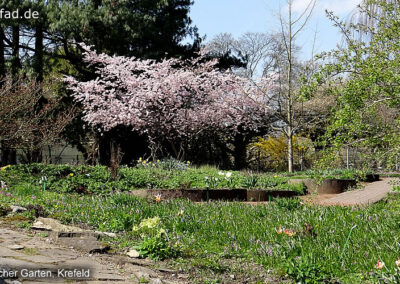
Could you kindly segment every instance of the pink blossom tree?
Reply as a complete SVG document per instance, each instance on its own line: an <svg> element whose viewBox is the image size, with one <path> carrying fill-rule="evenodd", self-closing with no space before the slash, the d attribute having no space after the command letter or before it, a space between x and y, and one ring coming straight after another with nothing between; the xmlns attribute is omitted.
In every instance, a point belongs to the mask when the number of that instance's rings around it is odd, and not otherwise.
<svg viewBox="0 0 400 284"><path fill-rule="evenodd" d="M92 126L101 131L109 131L121 126L126 126L148 137L153 159L161 149L162 142L168 142L178 158L182 154L183 144L199 133L206 131L222 131L257 130L271 114L272 110L266 102L268 89L274 87L272 78L265 79L256 84L252 84L245 79L228 72L222 72L216 68L217 60L205 60L202 55L195 59L188 60L176 59L166 59L159 62L119 56L111 56L103 54L98 54L87 46L83 46L85 50L84 61L89 65L95 67L97 75L96 79L85 82L80 82L71 77L66 78L69 88L73 93L74 98L84 106L84 119Z"/></svg>

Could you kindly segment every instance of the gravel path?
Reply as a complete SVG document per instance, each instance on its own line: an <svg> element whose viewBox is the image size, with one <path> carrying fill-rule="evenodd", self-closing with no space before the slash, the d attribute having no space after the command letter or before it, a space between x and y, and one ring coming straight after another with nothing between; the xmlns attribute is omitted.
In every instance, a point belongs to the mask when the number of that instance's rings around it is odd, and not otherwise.
<svg viewBox="0 0 400 284"><path fill-rule="evenodd" d="M317 202L321 205L329 205L352 206L365 206L379 201L385 197L388 193L392 191L392 186L389 182L393 179L387 178L382 179L382 180L368 184L364 188L357 190L350 191L339 194L334 197Z"/></svg>

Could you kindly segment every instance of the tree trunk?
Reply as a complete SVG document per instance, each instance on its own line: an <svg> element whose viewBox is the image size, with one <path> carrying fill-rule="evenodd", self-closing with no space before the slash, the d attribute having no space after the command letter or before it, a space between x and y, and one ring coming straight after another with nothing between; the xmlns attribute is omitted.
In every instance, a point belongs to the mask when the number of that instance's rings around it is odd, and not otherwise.
<svg viewBox="0 0 400 284"><path fill-rule="evenodd" d="M40 20L35 27L35 52L33 60L33 67L36 77L37 82L43 82L43 28ZM30 154L33 162L38 163L42 162L42 151L35 142L33 142L32 149ZM44 103L45 103L46 99L42 97L38 104L37 108L42 108Z"/></svg>
<svg viewBox="0 0 400 284"><path fill-rule="evenodd" d="M18 24L16 24L16 25L12 27L12 36L13 40L12 43L12 50L11 69L11 73L13 77L14 80L18 74L20 67L21 67L19 55L20 35L20 28Z"/></svg>
<svg viewBox="0 0 400 284"><path fill-rule="evenodd" d="M33 67L35 74L36 72L36 77L39 82L43 81L43 29L42 25L39 21L36 25L35 30L35 52L33 62Z"/></svg>
<svg viewBox="0 0 400 284"><path fill-rule="evenodd" d="M99 151L98 155L99 159L99 163L102 165L111 166L111 152L110 154L111 146L111 140L107 133L106 133L102 136L98 135L97 138L98 139Z"/></svg>
<svg viewBox="0 0 400 284"><path fill-rule="evenodd" d="M292 95L293 97L292 90L292 38L292 3L289 3L289 15L288 38L288 49L287 47L288 63L287 78L288 82L287 105L287 127L288 149L288 170L291 174L293 171L293 100Z"/></svg>
<svg viewBox="0 0 400 284"><path fill-rule="evenodd" d="M6 75L5 60L5 49L4 38L5 40L4 30L2 26L0 24L0 79L4 77ZM3 85L1 80L0 83L0 87Z"/></svg>
<svg viewBox="0 0 400 284"><path fill-rule="evenodd" d="M121 151L121 146L113 139L111 139L110 146L111 158L110 165L112 176L115 181L118 180L119 167L122 160L123 153Z"/></svg>
<svg viewBox="0 0 400 284"><path fill-rule="evenodd" d="M293 171L293 133L291 127L288 127L288 170L291 174Z"/></svg>
<svg viewBox="0 0 400 284"><path fill-rule="evenodd" d="M5 54L4 35L4 30L2 26L0 24L0 76L1 80L6 74L5 65ZM7 157L7 152L6 154L7 149L4 146L4 142L1 141L1 137L0 136L1 150L1 164L4 165L6 164L7 160L6 155ZM0 81L0 88L2 87L3 83L4 82Z"/></svg>
<svg viewBox="0 0 400 284"><path fill-rule="evenodd" d="M239 133L237 133L234 138L234 150L233 154L234 158L234 164L235 170L241 170L245 168L246 166L247 151L246 147L247 145L246 140L243 134Z"/></svg>
<svg viewBox="0 0 400 284"><path fill-rule="evenodd" d="M20 68L19 51L20 33L20 29L18 24L16 24L16 25L12 27L12 36L13 40L12 45L11 71L13 79L14 80L18 79L17 78L18 72ZM9 145L3 141L2 142L2 163L5 164L16 164L17 161L16 156L16 149L14 149Z"/></svg>

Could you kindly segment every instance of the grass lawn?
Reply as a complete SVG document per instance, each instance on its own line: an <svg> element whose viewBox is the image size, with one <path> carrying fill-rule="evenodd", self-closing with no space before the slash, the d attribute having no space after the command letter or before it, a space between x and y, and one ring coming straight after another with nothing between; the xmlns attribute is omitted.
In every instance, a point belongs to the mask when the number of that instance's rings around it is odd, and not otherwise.
<svg viewBox="0 0 400 284"><path fill-rule="evenodd" d="M198 204L183 200L163 201L159 202L143 200L126 193L93 194L89 195L43 191L42 185L32 181L35 177L29 182L27 174L19 180L17 175L10 181L11 176L15 174L11 168L1 172L0 179L5 178L11 183L0 192L0 204L4 208L10 205L41 205L49 216L70 224L87 224L98 230L118 233L118 238L108 240L117 251L136 246L148 256L161 259L167 258L171 265L193 272L197 276L191 281L201 283L208 281L217 281L222 273L235 273L233 262L243 262L261 265L282 279L292 279L300 282L319 283L326 281L344 283L380 282L386 279L390 282L396 282L400 279L395 261L400 257L400 195L391 194L386 200L363 209L357 208L323 207L301 204L299 199L277 199L273 204L253 206L232 202L214 202ZM155 216L160 218L152 229L145 231L137 230L143 220L156 220ZM382 270L375 267L378 259L386 264ZM351 228L357 226L353 231L345 250L343 250ZM33 212L22 213L33 221ZM29 228L29 222L25 224Z"/></svg>

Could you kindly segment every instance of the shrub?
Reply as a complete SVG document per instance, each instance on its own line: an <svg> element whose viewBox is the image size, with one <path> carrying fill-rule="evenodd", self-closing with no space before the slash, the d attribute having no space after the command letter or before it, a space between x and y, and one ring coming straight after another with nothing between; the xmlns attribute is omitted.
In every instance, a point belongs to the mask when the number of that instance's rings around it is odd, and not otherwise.
<svg viewBox="0 0 400 284"><path fill-rule="evenodd" d="M163 237L149 237L144 239L141 243L134 247L139 253L143 257L148 257L155 260L163 260L169 258L174 258L179 256L180 252L177 244L173 244L167 241L167 239Z"/></svg>
<svg viewBox="0 0 400 284"><path fill-rule="evenodd" d="M156 216L157 217L142 220L138 226L134 226L132 229L133 234L141 237L142 241L136 246L133 248L137 249L142 257L147 257L158 260L162 260L167 258L176 257L180 254L179 249L177 244L168 241L168 236L166 231L163 227L163 225L160 218Z"/></svg>
<svg viewBox="0 0 400 284"><path fill-rule="evenodd" d="M287 260L284 262L283 267L285 274L287 275L296 281L296 283L323 283L330 279L330 275L324 271L324 267L320 260L317 260L313 257L308 255L306 256L297 256Z"/></svg>

